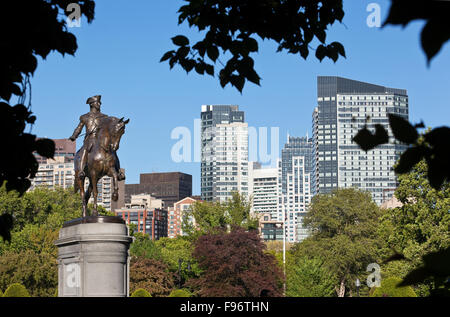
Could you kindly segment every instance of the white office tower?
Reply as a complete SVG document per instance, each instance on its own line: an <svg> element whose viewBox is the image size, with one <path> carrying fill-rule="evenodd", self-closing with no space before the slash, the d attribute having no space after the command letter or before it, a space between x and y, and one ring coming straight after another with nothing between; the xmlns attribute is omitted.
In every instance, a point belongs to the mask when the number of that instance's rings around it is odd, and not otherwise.
<svg viewBox="0 0 450 317"><path fill-rule="evenodd" d="M311 185L312 163L312 140L305 137L288 137L288 141L282 150L282 159L279 165L281 181L281 196L279 210L285 215L286 229L286 241L291 242L300 242L308 236L308 231L304 225L303 220L308 210L312 196Z"/></svg>
<svg viewBox="0 0 450 317"><path fill-rule="evenodd" d="M250 175L249 189L250 197L252 197L252 214L270 214L271 219L278 219L278 207L279 187L278 168L261 168L261 165L250 162L249 165L249 177Z"/></svg>
<svg viewBox="0 0 450 317"><path fill-rule="evenodd" d="M238 106L224 105L203 105L201 115L201 199L207 201L219 201L224 202L231 198L233 192L237 192L248 198L248 124L244 122L244 112L238 110Z"/></svg>

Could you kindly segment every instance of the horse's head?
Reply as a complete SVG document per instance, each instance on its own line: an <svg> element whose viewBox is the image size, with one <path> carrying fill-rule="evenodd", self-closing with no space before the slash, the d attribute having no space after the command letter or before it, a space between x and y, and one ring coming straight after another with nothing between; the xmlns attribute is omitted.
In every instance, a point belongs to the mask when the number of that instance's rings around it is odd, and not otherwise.
<svg viewBox="0 0 450 317"><path fill-rule="evenodd" d="M125 132L125 128L126 124L128 124L130 120L129 119L125 120L124 121L124 117L120 119L115 120L115 122L112 127L112 138L111 142L112 150L117 151L119 147L120 140L122 136Z"/></svg>

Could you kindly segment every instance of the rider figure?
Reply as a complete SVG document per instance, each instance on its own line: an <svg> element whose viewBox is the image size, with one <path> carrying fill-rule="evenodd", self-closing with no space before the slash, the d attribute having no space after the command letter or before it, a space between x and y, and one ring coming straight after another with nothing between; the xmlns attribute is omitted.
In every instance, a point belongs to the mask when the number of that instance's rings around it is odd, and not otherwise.
<svg viewBox="0 0 450 317"><path fill-rule="evenodd" d="M84 126L86 130L83 147L82 148L79 178L82 179L87 176L85 174L85 170L87 163L87 157L93 146L96 141L97 132L98 132L100 123L100 119L108 116L100 112L101 100L101 95L98 95L88 98L86 103L90 105L90 112L85 114L80 117L80 122L76 129L74 130L73 135L69 139L74 142L80 134ZM122 180L126 178L120 170L119 172L118 180Z"/></svg>

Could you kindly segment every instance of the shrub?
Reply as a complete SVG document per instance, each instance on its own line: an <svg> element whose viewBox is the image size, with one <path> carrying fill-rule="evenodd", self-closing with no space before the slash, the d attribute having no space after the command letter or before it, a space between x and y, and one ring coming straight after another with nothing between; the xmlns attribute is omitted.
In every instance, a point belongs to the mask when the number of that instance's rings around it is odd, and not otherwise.
<svg viewBox="0 0 450 317"><path fill-rule="evenodd" d="M386 279L382 280L380 287L376 288L370 292L370 297L417 297L417 296L412 287L408 286L398 287L396 286L403 280L396 277L391 277Z"/></svg>
<svg viewBox="0 0 450 317"><path fill-rule="evenodd" d="M140 288L136 290L131 294L131 297L152 297L150 293L144 289Z"/></svg>
<svg viewBox="0 0 450 317"><path fill-rule="evenodd" d="M178 290L174 290L170 293L169 297L192 297L192 292L191 294L188 290L182 289L176 289Z"/></svg>
<svg viewBox="0 0 450 317"><path fill-rule="evenodd" d="M167 265L161 261L139 257L132 257L130 264L130 293L132 293L136 290L140 289L144 289L151 293L155 297L164 297L169 295L172 289L174 289L174 278L173 273L170 273Z"/></svg>
<svg viewBox="0 0 450 317"><path fill-rule="evenodd" d="M4 297L30 297L30 295L26 288L22 285L18 283L13 283L7 288L3 296Z"/></svg>

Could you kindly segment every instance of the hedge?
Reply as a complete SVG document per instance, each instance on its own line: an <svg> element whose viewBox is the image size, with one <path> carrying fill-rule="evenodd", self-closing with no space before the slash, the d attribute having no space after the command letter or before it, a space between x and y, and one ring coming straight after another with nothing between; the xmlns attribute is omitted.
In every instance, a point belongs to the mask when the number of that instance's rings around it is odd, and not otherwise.
<svg viewBox="0 0 450 317"><path fill-rule="evenodd" d="M150 293L147 290L140 288L136 290L131 294L131 297L152 297Z"/></svg>
<svg viewBox="0 0 450 317"><path fill-rule="evenodd" d="M411 286L396 287L403 280L396 277L391 277L383 280L382 279L381 286L376 288L370 292L370 297L418 297Z"/></svg>
<svg viewBox="0 0 450 317"><path fill-rule="evenodd" d="M174 290L170 293L169 297L192 297L192 293L184 289L176 289L178 290Z"/></svg>
<svg viewBox="0 0 450 317"><path fill-rule="evenodd" d="M8 287L3 295L3 297L30 297L30 295L26 288L22 285L18 283L13 283Z"/></svg>

